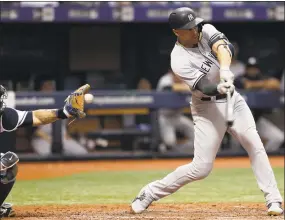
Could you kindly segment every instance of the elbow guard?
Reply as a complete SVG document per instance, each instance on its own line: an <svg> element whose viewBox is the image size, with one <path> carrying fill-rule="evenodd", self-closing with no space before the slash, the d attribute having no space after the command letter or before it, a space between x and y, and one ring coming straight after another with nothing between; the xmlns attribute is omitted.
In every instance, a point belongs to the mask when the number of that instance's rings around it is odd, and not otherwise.
<svg viewBox="0 0 285 220"><path fill-rule="evenodd" d="M214 34L210 39L208 43L211 49L215 43L220 40L224 40L227 45L229 42L229 41L226 36L222 33L219 32L219 33Z"/></svg>
<svg viewBox="0 0 285 220"><path fill-rule="evenodd" d="M215 43L220 40L223 40L225 43L218 46L224 45L229 51L232 57L234 56L234 47L229 41L227 37L222 33L217 33L213 35L210 39L208 43L211 49Z"/></svg>
<svg viewBox="0 0 285 220"><path fill-rule="evenodd" d="M228 47L232 54L232 58L233 57L235 53L234 46L230 43L229 42Z"/></svg>

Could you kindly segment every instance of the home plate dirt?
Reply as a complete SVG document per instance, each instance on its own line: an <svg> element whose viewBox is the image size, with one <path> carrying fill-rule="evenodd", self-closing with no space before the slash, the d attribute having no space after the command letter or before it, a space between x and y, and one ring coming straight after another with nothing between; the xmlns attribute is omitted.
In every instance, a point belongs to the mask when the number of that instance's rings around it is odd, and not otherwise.
<svg viewBox="0 0 285 220"><path fill-rule="evenodd" d="M263 204L243 204L236 203L210 204L209 203L203 204L196 203L194 204L178 204L174 205L166 204L157 204L150 206L148 210L144 213L137 215L130 214L128 205L83 205L61 206L35 206L17 207L17 217L12 219L18 220L22 219L27 220L57 220L61 219L66 220L102 220L108 219L113 220L120 219L133 220L131 219L140 220L152 220L156 219L163 220L199 220L197 219L206 220L243 220L284 219L284 216L276 217L270 217L266 215L266 210Z"/></svg>
<svg viewBox="0 0 285 220"><path fill-rule="evenodd" d="M132 220L199 220L254 220L273 219L275 220L284 219L284 216L274 217L270 217L266 215L266 208L264 203L201 203L179 204L166 204L158 203L149 207L147 211L139 215L130 214L129 205L125 204L119 205L71 205L21 206L15 206L17 217L13 220L102 220L117 220L121 219ZM91 171L124 170L145 170L157 168L158 169L173 169L182 164L190 162L184 159L182 160L157 160L150 162L149 160L123 161L115 161L116 165L114 165L114 161L102 161L62 163L41 163L37 164L37 170L41 169L41 173L33 172L35 168L34 164L24 163L20 165L19 179L25 180L30 179L52 178L71 174ZM236 168L250 167L248 158L242 158L222 159L218 158L215 163L215 167L219 167ZM273 167L284 167L284 157L274 157L269 160Z"/></svg>

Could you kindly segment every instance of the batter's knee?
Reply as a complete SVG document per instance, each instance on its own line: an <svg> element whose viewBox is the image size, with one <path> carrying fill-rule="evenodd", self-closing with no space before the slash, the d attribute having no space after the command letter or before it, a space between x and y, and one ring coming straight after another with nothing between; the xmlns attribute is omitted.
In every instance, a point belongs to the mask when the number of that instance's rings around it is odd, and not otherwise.
<svg viewBox="0 0 285 220"><path fill-rule="evenodd" d="M192 163L181 166L176 169L176 172L186 173L185 174L189 180L189 181L193 181L203 179L207 177L210 173L213 167L213 163L199 162L195 162L195 159Z"/></svg>
<svg viewBox="0 0 285 220"><path fill-rule="evenodd" d="M197 162L193 161L192 163L193 165L192 169L190 173L190 178L194 180L198 180L206 178L211 172L213 167L213 163L201 162Z"/></svg>

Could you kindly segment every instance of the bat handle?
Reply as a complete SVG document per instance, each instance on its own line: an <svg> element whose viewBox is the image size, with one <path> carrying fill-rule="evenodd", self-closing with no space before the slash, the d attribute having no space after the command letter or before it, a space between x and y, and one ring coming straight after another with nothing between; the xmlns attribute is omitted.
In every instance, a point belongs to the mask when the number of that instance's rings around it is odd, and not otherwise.
<svg viewBox="0 0 285 220"><path fill-rule="evenodd" d="M230 102L231 96L231 94L229 90L227 92L227 102Z"/></svg>

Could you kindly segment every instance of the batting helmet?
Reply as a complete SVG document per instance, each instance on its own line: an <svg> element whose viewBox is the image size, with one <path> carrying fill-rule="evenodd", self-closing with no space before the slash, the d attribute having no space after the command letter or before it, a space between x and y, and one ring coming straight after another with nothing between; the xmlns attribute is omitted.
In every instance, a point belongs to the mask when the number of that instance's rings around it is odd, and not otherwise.
<svg viewBox="0 0 285 220"><path fill-rule="evenodd" d="M183 29L188 30L193 28L197 26L204 21L203 20L203 19L199 17L197 17L195 12L190 8L186 7L176 8L169 16L169 18L168 20L171 28L174 29Z"/></svg>
<svg viewBox="0 0 285 220"><path fill-rule="evenodd" d="M3 111L6 106L4 102L4 99L7 99L7 92L5 88L1 85L0 86L0 117Z"/></svg>

